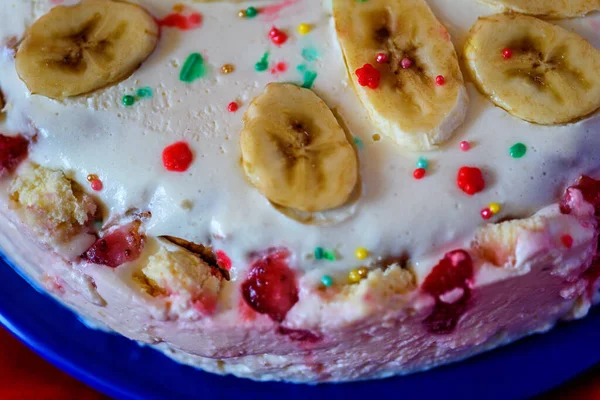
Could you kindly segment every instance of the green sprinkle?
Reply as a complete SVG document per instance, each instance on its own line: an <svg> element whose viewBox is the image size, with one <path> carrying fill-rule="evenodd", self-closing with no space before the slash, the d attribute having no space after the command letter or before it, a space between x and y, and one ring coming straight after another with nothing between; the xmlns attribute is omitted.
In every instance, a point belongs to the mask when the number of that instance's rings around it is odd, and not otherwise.
<svg viewBox="0 0 600 400"><path fill-rule="evenodd" d="M262 72L267 70L269 66L268 57L269 59L269 54L267 51L263 56L260 61L255 64L255 70L259 72Z"/></svg>
<svg viewBox="0 0 600 400"><path fill-rule="evenodd" d="M416 165L417 165L417 168L427 169L429 165L428 161L425 158L421 157L418 161Z"/></svg>
<svg viewBox="0 0 600 400"><path fill-rule="evenodd" d="M312 71L305 71L304 74L304 81L302 85L303 88L310 89L312 88L317 77L318 76L316 72Z"/></svg>
<svg viewBox="0 0 600 400"><path fill-rule="evenodd" d="M247 18L253 18L257 16L258 14L258 10L254 7L251 6L247 8L245 13Z"/></svg>
<svg viewBox="0 0 600 400"><path fill-rule="evenodd" d="M324 275L321 279L321 281L322 285L326 287L330 287L333 285L333 281L332 277L328 275Z"/></svg>
<svg viewBox="0 0 600 400"><path fill-rule="evenodd" d="M314 252L315 259L319 260L323 259L324 255L324 249L320 247L317 247Z"/></svg>
<svg viewBox="0 0 600 400"><path fill-rule="evenodd" d="M357 148L361 150L364 149L364 142L358 137L354 136L353 139L354 142Z"/></svg>
<svg viewBox="0 0 600 400"><path fill-rule="evenodd" d="M152 97L153 93L152 89L149 87L141 87L143 88L139 88L136 93L136 96L140 98L147 98Z"/></svg>
<svg viewBox="0 0 600 400"><path fill-rule="evenodd" d="M512 158L518 159L524 157L527 151L527 148L525 144L521 143L515 143L509 150L509 152Z"/></svg>
<svg viewBox="0 0 600 400"><path fill-rule="evenodd" d="M134 96L129 95L125 95L122 99L122 102L124 106L129 107L135 104L135 100Z"/></svg>
<svg viewBox="0 0 600 400"><path fill-rule="evenodd" d="M337 257L335 251L331 250L327 250L324 254L324 258L329 261L336 261L337 259Z"/></svg>
<svg viewBox="0 0 600 400"><path fill-rule="evenodd" d="M206 71L203 58L199 53L191 53L188 57L180 73L180 80L184 82L190 83L199 78L205 75Z"/></svg>

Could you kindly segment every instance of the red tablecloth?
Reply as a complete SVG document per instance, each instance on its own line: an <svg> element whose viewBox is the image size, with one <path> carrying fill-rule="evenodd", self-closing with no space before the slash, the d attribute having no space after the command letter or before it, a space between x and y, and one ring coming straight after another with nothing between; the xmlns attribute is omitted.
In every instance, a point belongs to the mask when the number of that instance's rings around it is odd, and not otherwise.
<svg viewBox="0 0 600 400"><path fill-rule="evenodd" d="M107 398L55 368L32 352L6 331L0 327L0 400L99 400ZM579 378L549 395L541 396L542 400L557 400L561 399L578 400L600 400L600 368Z"/></svg>

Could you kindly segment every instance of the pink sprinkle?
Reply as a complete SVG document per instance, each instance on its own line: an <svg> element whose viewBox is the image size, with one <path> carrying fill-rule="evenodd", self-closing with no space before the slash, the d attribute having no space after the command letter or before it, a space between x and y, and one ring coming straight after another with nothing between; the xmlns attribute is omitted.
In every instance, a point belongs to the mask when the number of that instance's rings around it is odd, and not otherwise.
<svg viewBox="0 0 600 400"><path fill-rule="evenodd" d="M387 54L383 53L378 53L376 57L376 62L380 64L383 64L388 62L389 60L389 58Z"/></svg>
<svg viewBox="0 0 600 400"><path fill-rule="evenodd" d="M563 244L566 248L571 249L573 245L573 239L571 235L566 234L561 237L561 240Z"/></svg>
<svg viewBox="0 0 600 400"><path fill-rule="evenodd" d="M505 48L502 52L502 54L505 59L511 59L513 54L511 49L507 48Z"/></svg>
<svg viewBox="0 0 600 400"><path fill-rule="evenodd" d="M90 182L91 184L91 188L95 191L100 191L103 189L103 185L102 181L98 179L95 179Z"/></svg>
<svg viewBox="0 0 600 400"><path fill-rule="evenodd" d="M486 209L481 210L481 217L486 220L487 220L491 219L493 215L492 211L488 208L484 208Z"/></svg>
<svg viewBox="0 0 600 400"><path fill-rule="evenodd" d="M437 85L439 86L443 86L445 84L445 80L444 76L440 75L438 75L435 80Z"/></svg>
<svg viewBox="0 0 600 400"><path fill-rule="evenodd" d="M464 152L469 151L471 148L471 146L469 142L467 141L462 141L460 144L460 149Z"/></svg>
<svg viewBox="0 0 600 400"><path fill-rule="evenodd" d="M413 61L409 58L406 57L401 60L401 65L403 69L407 69L411 67L413 65Z"/></svg>
<svg viewBox="0 0 600 400"><path fill-rule="evenodd" d="M263 7L259 9L261 15L263 15L267 21L272 21L278 18L280 12L287 7L291 6L300 1L301 0L285 0L279 4L275 4L268 6Z"/></svg>
<svg viewBox="0 0 600 400"><path fill-rule="evenodd" d="M233 113L234 112L238 111L239 107L238 103L234 101L234 102L229 103L228 107L228 111Z"/></svg>

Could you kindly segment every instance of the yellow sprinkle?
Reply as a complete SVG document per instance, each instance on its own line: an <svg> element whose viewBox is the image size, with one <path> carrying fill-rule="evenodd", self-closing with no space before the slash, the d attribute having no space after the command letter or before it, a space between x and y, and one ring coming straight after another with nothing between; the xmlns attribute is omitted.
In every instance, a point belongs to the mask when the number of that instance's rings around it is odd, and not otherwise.
<svg viewBox="0 0 600 400"><path fill-rule="evenodd" d="M357 259L362 260L366 259L368 256L369 255L368 250L362 247L355 249L355 255Z"/></svg>
<svg viewBox="0 0 600 400"><path fill-rule="evenodd" d="M87 177L87 181L91 182L97 180L98 180L98 176L95 174L89 174Z"/></svg>
<svg viewBox="0 0 600 400"><path fill-rule="evenodd" d="M489 204L489 210L494 214L496 214L500 212L501 208L500 204L494 202Z"/></svg>
<svg viewBox="0 0 600 400"><path fill-rule="evenodd" d="M246 11L244 10L240 10L238 13L238 17L241 18L246 18Z"/></svg>
<svg viewBox="0 0 600 400"><path fill-rule="evenodd" d="M362 279L357 269L354 269L349 272L348 279L349 283L354 284L359 283Z"/></svg>
<svg viewBox="0 0 600 400"><path fill-rule="evenodd" d="M381 136L379 134L376 134L372 135L372 137L373 141L377 142L381 140Z"/></svg>
<svg viewBox="0 0 600 400"><path fill-rule="evenodd" d="M183 11L184 9L184 5L180 3L178 3L173 6L173 11L177 13L179 13Z"/></svg>
<svg viewBox="0 0 600 400"><path fill-rule="evenodd" d="M221 72L226 75L231 73L234 72L235 68L235 66L231 64L224 64L221 68Z"/></svg>
<svg viewBox="0 0 600 400"><path fill-rule="evenodd" d="M368 268L367 268L364 266L363 266L358 269L358 273L361 278L366 278L369 272Z"/></svg>
<svg viewBox="0 0 600 400"><path fill-rule="evenodd" d="M297 30L299 34L304 35L308 34L312 29L311 25L310 24L302 23L298 25Z"/></svg>

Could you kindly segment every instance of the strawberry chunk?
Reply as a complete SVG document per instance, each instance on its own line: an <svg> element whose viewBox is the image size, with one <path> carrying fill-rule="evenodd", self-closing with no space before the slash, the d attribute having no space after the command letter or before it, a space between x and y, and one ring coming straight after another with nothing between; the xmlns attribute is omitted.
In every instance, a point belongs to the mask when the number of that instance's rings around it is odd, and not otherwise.
<svg viewBox="0 0 600 400"><path fill-rule="evenodd" d="M140 255L143 248L144 238L139 232L139 221L116 229L96 241L86 252L83 257L92 263L103 265L107 266L111 268L116 268L122 264L136 260Z"/></svg>
<svg viewBox="0 0 600 400"><path fill-rule="evenodd" d="M0 134L0 176L6 171L11 172L27 157L29 141L21 136L15 136L13 137Z"/></svg>
<svg viewBox="0 0 600 400"><path fill-rule="evenodd" d="M284 320L289 310L296 304L299 299L298 292L298 287L295 275L288 265L289 252L287 250L277 249L269 251L264 254L257 257L253 263L246 279L241 288L243 297L247 304L254 310L259 313L268 315L273 321L280 322Z"/></svg>
<svg viewBox="0 0 600 400"><path fill-rule="evenodd" d="M600 216L600 181L584 175L579 178L575 185L568 187L560 203L561 212L564 214L570 214L572 210L570 204L571 195L570 192L574 189L579 190L582 194L585 201L595 206L596 216Z"/></svg>
<svg viewBox="0 0 600 400"><path fill-rule="evenodd" d="M442 260L438 263L424 281L421 289L435 298L436 303L432 312L423 322L427 330L432 333L439 334L447 334L452 332L456 327L461 317L466 311L468 307L471 294L469 283L473 276L473 264L470 256L465 250L456 250L446 254ZM459 297L450 302L443 296L453 292L455 291Z"/></svg>

